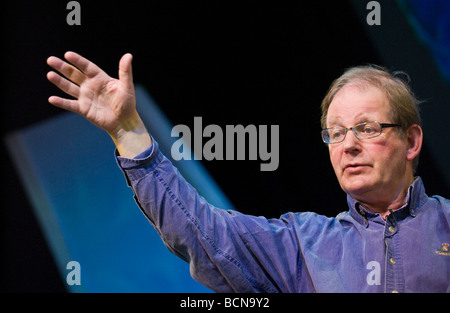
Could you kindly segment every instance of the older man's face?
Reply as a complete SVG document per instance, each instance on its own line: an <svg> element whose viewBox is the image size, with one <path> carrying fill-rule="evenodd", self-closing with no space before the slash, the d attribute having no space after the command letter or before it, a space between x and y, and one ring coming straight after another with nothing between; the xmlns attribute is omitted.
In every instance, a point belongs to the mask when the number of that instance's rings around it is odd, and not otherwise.
<svg viewBox="0 0 450 313"><path fill-rule="evenodd" d="M411 183L411 173L408 174L406 156L407 140L401 137L396 128L384 128L380 136L374 138L363 140L356 138L353 132L349 130L344 141L336 144L329 144L329 150L331 162L342 189L357 200L369 205L380 202L385 202L387 206L391 200L404 191L405 187ZM338 91L330 105L327 116L327 127L351 127L362 122L375 121L382 123L393 123L390 117L391 108L384 93L377 88L372 86L361 87L353 85L347 85Z"/></svg>

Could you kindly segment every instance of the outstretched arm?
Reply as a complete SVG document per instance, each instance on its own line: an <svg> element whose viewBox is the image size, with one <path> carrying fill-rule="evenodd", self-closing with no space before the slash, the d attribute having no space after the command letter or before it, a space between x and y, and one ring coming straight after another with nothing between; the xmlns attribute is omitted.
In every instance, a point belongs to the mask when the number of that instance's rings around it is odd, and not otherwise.
<svg viewBox="0 0 450 313"><path fill-rule="evenodd" d="M51 71L47 75L48 80L74 99L70 99L53 96L49 97L49 102L58 107L80 114L96 126L106 131L112 138L121 156L131 158L141 153L151 145L151 138L137 112L131 65L132 54L124 54L119 63L119 79L112 78L96 65L78 54L73 52L67 52L64 56L67 62L52 56L47 59L47 64L61 74Z"/></svg>

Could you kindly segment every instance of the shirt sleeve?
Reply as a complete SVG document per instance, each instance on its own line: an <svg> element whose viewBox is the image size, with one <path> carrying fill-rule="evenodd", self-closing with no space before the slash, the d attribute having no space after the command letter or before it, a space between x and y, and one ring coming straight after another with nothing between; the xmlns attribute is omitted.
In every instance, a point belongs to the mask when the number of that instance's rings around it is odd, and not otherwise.
<svg viewBox="0 0 450 313"><path fill-rule="evenodd" d="M122 158L116 153L116 159L126 178L128 185L133 189L136 202L146 217L155 228L170 251L190 264L190 271L193 278L214 291L221 292L295 292L295 288L301 261L298 241L292 228L289 218L271 219L247 215L235 211L217 208L206 201L182 176L172 164L159 150L157 142L153 140L153 144L145 151L133 159Z"/></svg>

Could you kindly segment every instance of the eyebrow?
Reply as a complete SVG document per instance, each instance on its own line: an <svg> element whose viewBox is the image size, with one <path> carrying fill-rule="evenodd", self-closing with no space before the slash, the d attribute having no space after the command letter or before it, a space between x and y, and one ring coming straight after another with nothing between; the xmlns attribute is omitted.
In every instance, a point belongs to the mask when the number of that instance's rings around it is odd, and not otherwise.
<svg viewBox="0 0 450 313"><path fill-rule="evenodd" d="M333 120L329 120L328 119L327 124L331 125L336 124L340 124L338 123L339 119L331 119Z"/></svg>

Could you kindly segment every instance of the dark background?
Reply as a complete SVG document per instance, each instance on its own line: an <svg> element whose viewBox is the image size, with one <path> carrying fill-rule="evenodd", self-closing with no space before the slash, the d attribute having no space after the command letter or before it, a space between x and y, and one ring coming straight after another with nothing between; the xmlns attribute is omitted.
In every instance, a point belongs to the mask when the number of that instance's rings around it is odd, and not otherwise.
<svg viewBox="0 0 450 313"><path fill-rule="evenodd" d="M368 33L364 15L348 1L176 1L94 1L81 1L81 26L70 26L66 24L67 1L16 1L4 5L1 17L3 46L1 110L3 119L1 124L2 136L63 112L47 103L49 95L63 95L45 79L50 68L45 64L49 55L62 57L65 51L73 50L93 61L112 76L117 77L118 61L125 52L134 54L133 68L135 82L144 85L173 124L186 124L193 127L193 116L202 116L203 124L234 125L280 125L280 165L275 172L263 172L259 170L260 161L211 161L204 164L235 206L242 212L276 218L287 211L314 211L331 217L346 209L346 196L340 189L329 161L328 152L320 137L320 103L330 84L347 67L369 63L384 65L396 70L398 65L387 64ZM59 276L50 252L21 183L3 144L3 197L1 215L1 290L11 292L65 292L65 284ZM425 144L417 174L423 178L428 193L449 197L450 191L440 167ZM412 76L412 88L423 90L426 86L416 86ZM440 139L449 137L447 132Z"/></svg>

